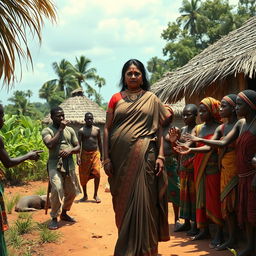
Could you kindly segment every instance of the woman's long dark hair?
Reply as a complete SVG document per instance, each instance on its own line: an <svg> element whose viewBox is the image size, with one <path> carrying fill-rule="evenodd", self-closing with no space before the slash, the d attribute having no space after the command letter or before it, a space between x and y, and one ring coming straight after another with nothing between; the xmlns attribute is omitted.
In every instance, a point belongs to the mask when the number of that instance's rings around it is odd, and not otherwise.
<svg viewBox="0 0 256 256"><path fill-rule="evenodd" d="M140 71L142 74L143 84L141 85L141 89L148 91L150 89L150 85L148 80L146 70L143 64L143 63L136 59L129 59L124 65L122 69L121 77L120 82L121 91L123 91L127 89L127 85L125 83L125 74L128 69L132 64L136 66Z"/></svg>

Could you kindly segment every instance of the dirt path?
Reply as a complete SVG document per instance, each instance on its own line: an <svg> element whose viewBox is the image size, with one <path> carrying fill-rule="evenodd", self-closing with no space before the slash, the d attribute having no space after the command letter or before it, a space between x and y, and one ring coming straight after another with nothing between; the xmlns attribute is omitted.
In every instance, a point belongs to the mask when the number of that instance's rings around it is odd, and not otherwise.
<svg viewBox="0 0 256 256"><path fill-rule="evenodd" d="M92 199L85 203L78 203L78 199L82 196L78 196L70 212L71 215L76 218L78 222L72 225L66 225L62 222L59 230L63 235L60 243L56 244L46 244L39 247L37 252L33 255L67 256L109 256L113 255L113 251L116 239L117 239L117 230L114 221L114 214L112 208L111 197L110 193L104 192L106 181L106 176L102 176L99 195L103 202L97 205ZM203 241L190 241L188 237L186 237L184 233L175 233L171 232L171 241L159 244L159 255L164 256L203 256L207 255L216 256L226 256L233 255L229 252L218 252L212 249L209 249L209 240ZM8 188L5 191L7 196L17 193L24 195L32 194L41 187L46 187L46 183L38 182L34 182L27 186ZM33 216L34 220L44 222L49 220L49 216L44 215L44 211L42 209L41 211L35 212ZM92 198L93 192L93 183L91 180L88 185L88 191L89 199ZM173 214L170 206L169 213L170 230L173 231ZM10 222L17 218L17 214L14 213L9 216Z"/></svg>

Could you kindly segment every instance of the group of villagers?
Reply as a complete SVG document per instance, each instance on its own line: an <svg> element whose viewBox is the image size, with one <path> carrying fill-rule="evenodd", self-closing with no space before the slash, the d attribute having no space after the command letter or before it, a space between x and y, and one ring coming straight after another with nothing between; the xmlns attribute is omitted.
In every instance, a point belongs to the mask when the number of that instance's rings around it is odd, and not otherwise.
<svg viewBox="0 0 256 256"><path fill-rule="evenodd" d="M210 238L209 223L215 224L214 237L209 244L210 248L217 250L238 248L244 234L245 242L238 254L239 256L256 255L255 249L256 239L256 157L256 92L251 90L244 90L237 95L233 94L227 95L220 102L212 97L206 97L200 102L198 111L196 105L190 104L186 105L183 111L183 117L186 125L180 130L169 123L165 139L167 146L169 144L173 151L166 154L166 159L171 159L172 164L166 160L166 170L169 177L168 193L169 199L174 205L174 212L179 205L179 217L184 219L184 223L180 224L176 215L174 231L184 231L195 240ZM197 125L196 122L197 112L202 123ZM224 236L223 230L225 226L226 231Z"/></svg>
<svg viewBox="0 0 256 256"><path fill-rule="evenodd" d="M158 255L158 242L170 240L168 221L168 201L173 203L175 222L174 231L185 231L194 240L210 238L210 230L213 237L209 245L211 249L222 250L236 247L241 238L238 234L244 234L245 244L240 244L239 256L255 256L256 200L256 130L256 91L246 90L236 95L227 95L220 102L212 97L203 98L198 107L193 104L186 105L183 111L183 115L185 126L180 129L172 126L173 112L170 106L166 106L150 91L145 69L142 63L134 58L124 64L120 81L121 91L113 95L108 105L106 123L104 131L104 170L109 177L109 181L118 232L118 238L114 252L114 256L153 256ZM201 125L196 122L198 113L201 120ZM215 224L211 230L209 224ZM183 224L178 220L184 219ZM238 232L239 229L245 232Z"/></svg>
<svg viewBox="0 0 256 256"><path fill-rule="evenodd" d="M239 256L254 255L256 216L256 161L254 157L256 152L256 92L249 90L241 92L237 95L226 95L221 102L208 96L201 101L198 110L196 105L190 104L186 105L183 111L183 115L185 126L180 129L172 126L173 114L171 107L165 105L151 92L144 65L137 58L126 61L122 69L120 83L121 91L113 95L108 105L103 138L103 164L104 170L108 177L118 235L114 251L114 256L158 256L158 242L170 240L168 217L168 201L173 203L175 222L175 231L185 231L194 241L210 237L209 223L216 224L214 239L210 243L210 247L219 250L234 247L240 238L236 236L238 227L245 231L245 247L239 252ZM62 109L54 109L51 114L55 128L50 131L43 133L44 142L49 149L60 146L63 137L64 131L69 129ZM67 213L71 206L65 208L65 192L56 207L56 214L52 216L50 224L51 229L58 228L57 218L61 210L60 219L74 221ZM29 153L25 158L11 159L6 156L2 140L0 140L0 160L7 166L17 164L26 159L38 159L38 153ZM0 208L2 229L0 233L1 255L7 255L3 233L6 221L4 210ZM78 152L78 141L74 140L70 148L65 148L61 152L63 158ZM79 133L79 140L86 142L93 135L83 128ZM80 175L84 193L82 201L87 200L86 184L90 176ZM97 144L95 139L81 150L94 149ZM80 165L95 156L88 155L77 160ZM100 203L97 193L99 178L95 183L95 190L94 199ZM0 111L0 129L3 124L3 110L1 106ZM196 125L196 119L198 112L201 120L201 124ZM228 235L223 236L223 228L226 223ZM96 128L93 136L98 138L99 132ZM51 173L55 173L55 165L50 169ZM184 219L183 225L178 219ZM4 194L1 187L0 195Z"/></svg>

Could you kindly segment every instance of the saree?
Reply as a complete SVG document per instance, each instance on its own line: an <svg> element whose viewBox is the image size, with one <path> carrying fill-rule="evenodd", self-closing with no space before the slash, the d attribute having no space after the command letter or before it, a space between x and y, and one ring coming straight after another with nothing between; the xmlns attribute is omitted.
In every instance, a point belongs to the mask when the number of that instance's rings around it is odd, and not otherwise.
<svg viewBox="0 0 256 256"><path fill-rule="evenodd" d="M101 161L100 158L100 152L96 150L97 151L88 151L82 150L81 153L81 163L79 166L79 171L80 183L82 186L86 185L89 180L94 178L97 177L99 178L100 176L100 171L102 167Z"/></svg>
<svg viewBox="0 0 256 256"><path fill-rule="evenodd" d="M204 228L207 224L210 219L214 224L223 225L221 213L220 192L220 172L218 166L218 155L215 149L211 151L207 153L196 153L194 161L194 174L196 194L196 219L198 228ZM205 139L211 139L214 134L209 134L203 137ZM199 129L201 129L201 125L196 126L197 130L197 134L199 134ZM200 147L204 145L203 143L198 143L197 146Z"/></svg>
<svg viewBox="0 0 256 256"><path fill-rule="evenodd" d="M249 131L244 131L238 138L236 144L237 161L236 161L238 169L238 178L239 176L238 185L238 222L241 227L244 227L245 223L248 222L256 228L256 195L252 188L252 180L256 172L253 167L251 161L255 154L256 150L256 136Z"/></svg>
<svg viewBox="0 0 256 256"><path fill-rule="evenodd" d="M230 214L235 212L236 211L237 199L237 193L238 177L237 172L236 157L236 153L234 148L228 152L224 153L224 154L221 160L221 183L220 188L221 210L223 219L226 219Z"/></svg>
<svg viewBox="0 0 256 256"><path fill-rule="evenodd" d="M179 177L177 171L178 165L177 161L174 156L165 156L165 169L167 173L168 179L168 187L167 191L168 197L168 201L171 202L176 205L179 206L180 202L180 184Z"/></svg>
<svg viewBox="0 0 256 256"><path fill-rule="evenodd" d="M195 210L196 198L195 188L194 177L194 167L193 169L194 153L182 156L180 163L179 178L180 176L180 218L195 221L196 219L196 208Z"/></svg>
<svg viewBox="0 0 256 256"><path fill-rule="evenodd" d="M5 208L3 194L4 196L4 187L2 182L1 181L1 180L4 176L3 172L0 169L0 255L2 256L6 256L7 254L7 250L4 235L4 230L5 232L8 228L8 225L6 212Z"/></svg>
<svg viewBox="0 0 256 256"><path fill-rule="evenodd" d="M129 101L125 98L118 101L115 108L113 121L110 131L109 143L110 147L110 158L112 162L113 170L113 174L109 179L110 188L118 233L118 239L116 243L114 256L153 256L157 255L158 249L158 241L169 241L168 213L167 188L167 177L166 172L162 172L159 176L156 176L155 163L157 155L156 134L159 127L159 123L167 117L169 113L164 107L158 98L152 92L145 92L140 98L134 101Z"/></svg>

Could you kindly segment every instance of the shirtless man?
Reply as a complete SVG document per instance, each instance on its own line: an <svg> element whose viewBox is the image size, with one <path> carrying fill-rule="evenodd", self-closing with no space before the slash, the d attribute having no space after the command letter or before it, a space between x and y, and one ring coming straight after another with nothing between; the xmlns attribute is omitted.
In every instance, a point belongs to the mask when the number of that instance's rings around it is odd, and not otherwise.
<svg viewBox="0 0 256 256"><path fill-rule="evenodd" d="M80 200L80 202L84 202L88 200L87 189L87 183L90 179L94 179L94 194L93 198L95 199L96 203L102 202L98 196L98 189L100 181L100 170L102 167L101 163L102 157L102 145L100 133L100 129L93 125L93 114L88 111L85 115L85 125L79 130L78 135L78 140L81 147L81 152L77 156L77 163L79 166L79 170L80 182L83 189L84 195Z"/></svg>

